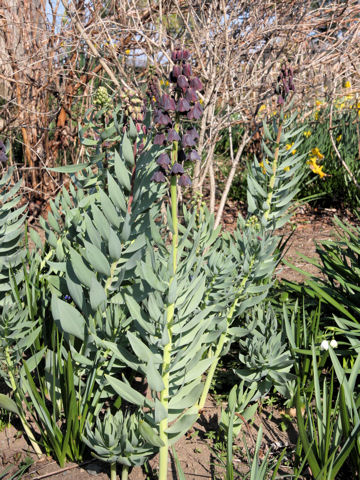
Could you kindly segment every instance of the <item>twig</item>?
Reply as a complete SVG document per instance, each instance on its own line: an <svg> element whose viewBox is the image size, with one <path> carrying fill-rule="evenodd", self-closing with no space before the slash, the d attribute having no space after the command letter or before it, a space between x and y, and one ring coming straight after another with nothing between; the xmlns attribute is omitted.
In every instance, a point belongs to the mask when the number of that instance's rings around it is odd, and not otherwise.
<svg viewBox="0 0 360 480"><path fill-rule="evenodd" d="M344 159L342 157L337 147L333 137L332 130L332 120L333 104L331 104L330 110L330 114L329 127L330 125L329 132L331 142L335 151L343 166L347 172L350 178L356 187L360 190L360 186L357 181Z"/></svg>
<svg viewBox="0 0 360 480"><path fill-rule="evenodd" d="M84 465L94 462L94 459L93 459L80 463L82 464L70 465L72 466L65 467L56 471L48 473L35 477L31 477L30 476L31 480L39 480L45 478L62 473L69 470L77 468L81 468Z"/></svg>

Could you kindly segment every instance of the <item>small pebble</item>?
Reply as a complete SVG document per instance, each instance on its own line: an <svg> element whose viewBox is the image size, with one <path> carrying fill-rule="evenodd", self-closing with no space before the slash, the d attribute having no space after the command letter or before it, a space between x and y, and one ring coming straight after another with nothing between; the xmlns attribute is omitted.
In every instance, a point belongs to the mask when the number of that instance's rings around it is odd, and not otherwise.
<svg viewBox="0 0 360 480"><path fill-rule="evenodd" d="M100 464L96 463L91 463L93 464L88 465L86 469L87 473L90 475L96 476L97 475L102 472L102 467Z"/></svg>

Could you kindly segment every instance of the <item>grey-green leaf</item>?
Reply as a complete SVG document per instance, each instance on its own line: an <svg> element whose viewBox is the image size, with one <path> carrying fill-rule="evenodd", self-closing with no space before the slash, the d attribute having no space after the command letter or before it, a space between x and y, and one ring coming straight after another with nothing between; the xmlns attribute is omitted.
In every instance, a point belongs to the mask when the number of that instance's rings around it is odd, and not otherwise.
<svg viewBox="0 0 360 480"><path fill-rule="evenodd" d="M70 335L73 335L79 339L84 340L84 333L85 321L81 314L71 305L61 300L57 297L53 295L51 303L52 314L54 319L56 323L60 327L62 331Z"/></svg>

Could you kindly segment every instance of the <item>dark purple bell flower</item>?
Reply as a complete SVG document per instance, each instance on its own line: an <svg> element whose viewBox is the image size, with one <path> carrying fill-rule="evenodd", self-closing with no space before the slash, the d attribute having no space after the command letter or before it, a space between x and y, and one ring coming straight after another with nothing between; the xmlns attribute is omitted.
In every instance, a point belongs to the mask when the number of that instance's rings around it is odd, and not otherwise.
<svg viewBox="0 0 360 480"><path fill-rule="evenodd" d="M190 64L187 63L183 65L182 74L188 78L189 80L192 75L192 69Z"/></svg>
<svg viewBox="0 0 360 480"><path fill-rule="evenodd" d="M155 172L151 178L151 181L155 181L157 183L162 183L166 182L166 178L163 172L159 170Z"/></svg>
<svg viewBox="0 0 360 480"><path fill-rule="evenodd" d="M187 156L187 160L195 162L193 161L199 161L201 159L197 151L196 150L192 150Z"/></svg>
<svg viewBox="0 0 360 480"><path fill-rule="evenodd" d="M198 99L198 97L195 90L196 89L190 88L186 91L185 98L190 102L191 102L195 103Z"/></svg>
<svg viewBox="0 0 360 480"><path fill-rule="evenodd" d="M191 135L187 133L188 134L183 135L182 140L182 145L185 149L187 147L191 147L195 146L195 142Z"/></svg>
<svg viewBox="0 0 360 480"><path fill-rule="evenodd" d="M184 90L189 87L189 83L187 79L184 75L179 75L179 77L177 79L177 85Z"/></svg>
<svg viewBox="0 0 360 480"><path fill-rule="evenodd" d="M191 134L192 139L195 141L199 139L199 135L196 129L197 128L193 128L189 130L187 130L187 132L190 136Z"/></svg>
<svg viewBox="0 0 360 480"><path fill-rule="evenodd" d="M162 95L161 102L161 107L166 111L175 111L176 107L176 105L174 99L169 96L169 95L165 93Z"/></svg>
<svg viewBox="0 0 360 480"><path fill-rule="evenodd" d="M277 101L278 105L283 105L284 103L284 99L282 95L279 95L278 99Z"/></svg>
<svg viewBox="0 0 360 480"><path fill-rule="evenodd" d="M181 113L188 112L190 109L191 108L189 102L184 98L180 98L179 102L178 102L176 110Z"/></svg>
<svg viewBox="0 0 360 480"><path fill-rule="evenodd" d="M182 69L180 65L174 65L171 74L172 72L172 76L176 79L182 74Z"/></svg>
<svg viewBox="0 0 360 480"><path fill-rule="evenodd" d="M187 118L190 120L197 120L201 118L203 111L201 106L199 102L197 102L191 109L187 114Z"/></svg>
<svg viewBox="0 0 360 480"><path fill-rule="evenodd" d="M157 160L157 164L162 167L162 169L166 171L169 167L170 163L170 159L168 155L166 153L162 153L158 158Z"/></svg>
<svg viewBox="0 0 360 480"><path fill-rule="evenodd" d="M182 174L178 180L178 185L182 187L192 186L191 185L192 183L189 176L185 174Z"/></svg>
<svg viewBox="0 0 360 480"><path fill-rule="evenodd" d="M7 157L4 151L0 150L0 163L6 164L7 162Z"/></svg>
<svg viewBox="0 0 360 480"><path fill-rule="evenodd" d="M162 132L162 134L157 134L154 138L154 145L159 145L161 146L165 144L166 142L165 136Z"/></svg>
<svg viewBox="0 0 360 480"><path fill-rule="evenodd" d="M170 129L168 133L167 140L169 142L180 141L180 137L176 130L174 129Z"/></svg>
<svg viewBox="0 0 360 480"><path fill-rule="evenodd" d="M159 110L158 110L156 114L154 116L154 122L158 124L166 126L172 123L170 117Z"/></svg>
<svg viewBox="0 0 360 480"><path fill-rule="evenodd" d="M178 163L174 163L171 170L171 174L184 174L184 170L182 165Z"/></svg>
<svg viewBox="0 0 360 480"><path fill-rule="evenodd" d="M198 77L193 77L190 81L190 87L196 90L202 90L203 88L202 82L200 81Z"/></svg>

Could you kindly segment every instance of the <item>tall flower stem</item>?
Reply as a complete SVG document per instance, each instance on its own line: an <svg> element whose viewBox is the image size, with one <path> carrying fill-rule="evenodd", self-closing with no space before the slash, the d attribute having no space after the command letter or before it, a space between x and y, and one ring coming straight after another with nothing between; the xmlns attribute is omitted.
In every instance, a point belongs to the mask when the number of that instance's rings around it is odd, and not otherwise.
<svg viewBox="0 0 360 480"><path fill-rule="evenodd" d="M236 298L230 308L229 312L227 316L227 326L226 330L222 333L220 337L214 354L210 354L214 359L213 363L209 369L201 396L198 404L198 408L199 412L204 408L206 400L218 363L220 359L222 350L227 340L228 336L228 330L231 324L232 318L241 296L245 288L249 275L248 273L243 279L239 287L238 293ZM252 258L249 268L249 272L250 272L255 262L255 258Z"/></svg>
<svg viewBox="0 0 360 480"><path fill-rule="evenodd" d="M277 169L280 145L281 134L282 132L283 123L282 116L283 112L281 109L280 116L280 120L278 128L276 142L275 146L274 159L272 163L272 173L269 184L269 190L268 194L267 199L268 210L265 212L264 216L267 220L271 211L271 203L275 184Z"/></svg>
<svg viewBox="0 0 360 480"><path fill-rule="evenodd" d="M174 317L175 303L171 302L167 308L166 325L168 337L168 343L165 345L163 353L162 377L164 388L160 393L160 401L167 412L168 411L170 370L170 366L172 345L172 326ZM178 244L178 221L177 198L177 176L172 174L170 186L171 210L173 230L172 241L172 264L173 266L172 275L169 282L169 289L176 276ZM159 425L159 435L164 445L160 447L159 470L159 480L166 480L168 467L168 436L166 432L168 425L168 418L164 418ZM178 153L178 142L174 142L171 157L171 162L172 166L176 162Z"/></svg>
<svg viewBox="0 0 360 480"><path fill-rule="evenodd" d="M126 480L128 479L129 467L127 465L123 465L122 469L121 480ZM117 478L115 476L115 479L114 480Z"/></svg>

